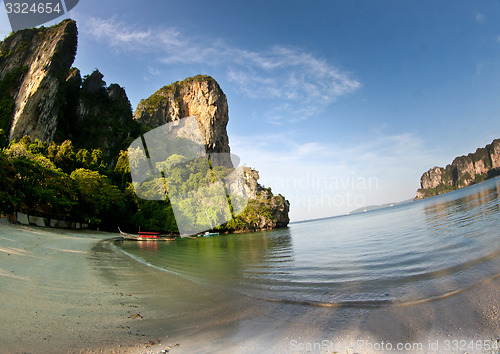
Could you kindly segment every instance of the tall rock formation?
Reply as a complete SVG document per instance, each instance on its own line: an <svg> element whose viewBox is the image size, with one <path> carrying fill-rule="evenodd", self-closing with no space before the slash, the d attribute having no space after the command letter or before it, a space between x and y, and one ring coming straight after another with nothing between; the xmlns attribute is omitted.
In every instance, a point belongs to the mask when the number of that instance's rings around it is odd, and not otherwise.
<svg viewBox="0 0 500 354"><path fill-rule="evenodd" d="M140 123L152 129L164 124L190 116L196 116L207 153L225 153L226 161L218 161L217 165L232 166L229 156L230 150L226 128L229 118L227 100L225 95L216 81L209 76L200 75L165 86L146 99L140 101L133 117ZM270 189L263 188L257 181L259 177L258 171L245 167L244 171L246 183L246 193L250 200L249 204L256 209L263 206L268 209L269 213L264 213L259 215L244 213L239 217L239 231L249 231L269 229L287 226L289 222L289 202L281 196L273 196Z"/></svg>
<svg viewBox="0 0 500 354"><path fill-rule="evenodd" d="M435 167L424 173L421 177L421 187L417 192L416 200L444 193L480 182L495 176L500 175L500 139L496 139L490 144L483 148L478 148L475 153L471 153L466 156L462 156L455 158L453 162L445 167Z"/></svg>
<svg viewBox="0 0 500 354"><path fill-rule="evenodd" d="M137 122L133 120L132 109L124 88L116 84L106 85L102 74L96 69L93 73L82 78L78 69L73 68L69 73L64 84L62 99L64 103L60 116L58 128L54 139L59 142L70 138L77 147L89 149L102 149L105 159L109 166L113 163L120 150L126 149L132 140L132 136L138 136L140 127Z"/></svg>
<svg viewBox="0 0 500 354"><path fill-rule="evenodd" d="M29 29L16 32L4 40L0 45L0 74L2 103L1 116L1 128L9 132L9 139L18 139L25 135L30 135L32 139L38 139L51 142L57 127L59 110L61 105L59 92L62 84L64 83L76 53L77 43L77 32L76 23L71 20L66 20L57 25L49 28Z"/></svg>
<svg viewBox="0 0 500 354"><path fill-rule="evenodd" d="M194 115L198 121L201 134L204 140L207 153L229 153L230 151L226 128L228 121L228 107L226 97L217 82L209 76L200 75L162 87L147 99L140 101L134 115L136 120L152 128L183 118ZM230 165L230 160L220 162L225 165Z"/></svg>

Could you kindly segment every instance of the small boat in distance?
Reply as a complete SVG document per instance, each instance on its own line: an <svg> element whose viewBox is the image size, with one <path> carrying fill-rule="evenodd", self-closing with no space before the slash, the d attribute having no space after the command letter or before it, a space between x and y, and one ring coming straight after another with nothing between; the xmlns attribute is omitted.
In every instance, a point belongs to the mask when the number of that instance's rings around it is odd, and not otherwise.
<svg viewBox="0 0 500 354"><path fill-rule="evenodd" d="M124 240L145 241L175 241L177 236L173 235L169 235L161 234L158 232L145 232L139 231L139 234L132 234L123 232L120 228L118 228L121 235L124 239Z"/></svg>
<svg viewBox="0 0 500 354"><path fill-rule="evenodd" d="M205 231L207 232L197 235L199 236L204 237L215 236L220 234L217 232L213 232Z"/></svg>

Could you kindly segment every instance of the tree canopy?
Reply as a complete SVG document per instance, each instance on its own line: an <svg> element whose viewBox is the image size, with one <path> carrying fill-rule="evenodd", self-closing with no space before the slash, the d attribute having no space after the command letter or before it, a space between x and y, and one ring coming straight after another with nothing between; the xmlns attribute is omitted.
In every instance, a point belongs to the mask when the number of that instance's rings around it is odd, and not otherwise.
<svg viewBox="0 0 500 354"><path fill-rule="evenodd" d="M207 159L199 158L188 161L183 155L175 154L155 166L162 174L146 181L142 186L150 196L149 200L138 198L132 182L127 151L120 151L112 167L108 168L104 162L102 150L96 149L77 149L69 139L60 144L32 141L29 136L9 143L4 132L0 130L0 213L22 212L49 218L88 223L91 227L114 231L117 227L165 232L179 232L170 199L175 198L177 209L177 219L197 225L213 225L218 231L229 231L246 230L266 219L274 219L270 207L278 202L269 189L259 200L252 200L239 216L232 218L233 207L231 203L238 200L239 196L225 194L222 182L232 169L212 167ZM167 194L160 200L154 197L164 192L167 185ZM226 224L215 227L217 220L229 220ZM200 200L208 201L202 208Z"/></svg>

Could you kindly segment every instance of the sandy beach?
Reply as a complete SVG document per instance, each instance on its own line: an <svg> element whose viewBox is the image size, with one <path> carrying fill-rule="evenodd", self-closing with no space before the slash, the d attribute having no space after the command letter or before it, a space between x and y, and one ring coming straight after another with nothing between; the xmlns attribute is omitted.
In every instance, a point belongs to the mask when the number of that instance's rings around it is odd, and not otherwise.
<svg viewBox="0 0 500 354"><path fill-rule="evenodd" d="M464 291L442 298L409 305L393 305L374 308L320 307L264 301L214 288L209 290L193 282L139 263L118 251L109 240L118 235L102 232L58 230L14 225L1 222L0 227L0 348L6 353L65 353L69 352L136 353L259 352L299 353L304 352L470 352L498 352L493 349L500 337L500 278L492 278ZM206 307L208 299L214 300L221 305Z"/></svg>

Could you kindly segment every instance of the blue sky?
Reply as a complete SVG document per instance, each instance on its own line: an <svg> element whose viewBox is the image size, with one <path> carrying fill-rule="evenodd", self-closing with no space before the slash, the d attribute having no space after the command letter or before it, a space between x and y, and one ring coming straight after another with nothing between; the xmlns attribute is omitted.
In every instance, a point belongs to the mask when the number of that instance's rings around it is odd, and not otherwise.
<svg viewBox="0 0 500 354"><path fill-rule="evenodd" d="M77 21L79 32L79 45L75 64L85 76L98 67L108 84L116 82L125 88L133 106L166 84L198 74L208 74L216 79L227 96L229 107L228 135L232 153L239 155L243 163L260 171L261 183L286 196L291 202L292 221L342 214L361 206L404 200L414 197L422 173L435 165L447 165L456 156L472 152L500 136L500 1L325 1L192 1L104 1L82 0L69 15ZM11 31L5 12L0 10L0 36L5 36Z"/></svg>

